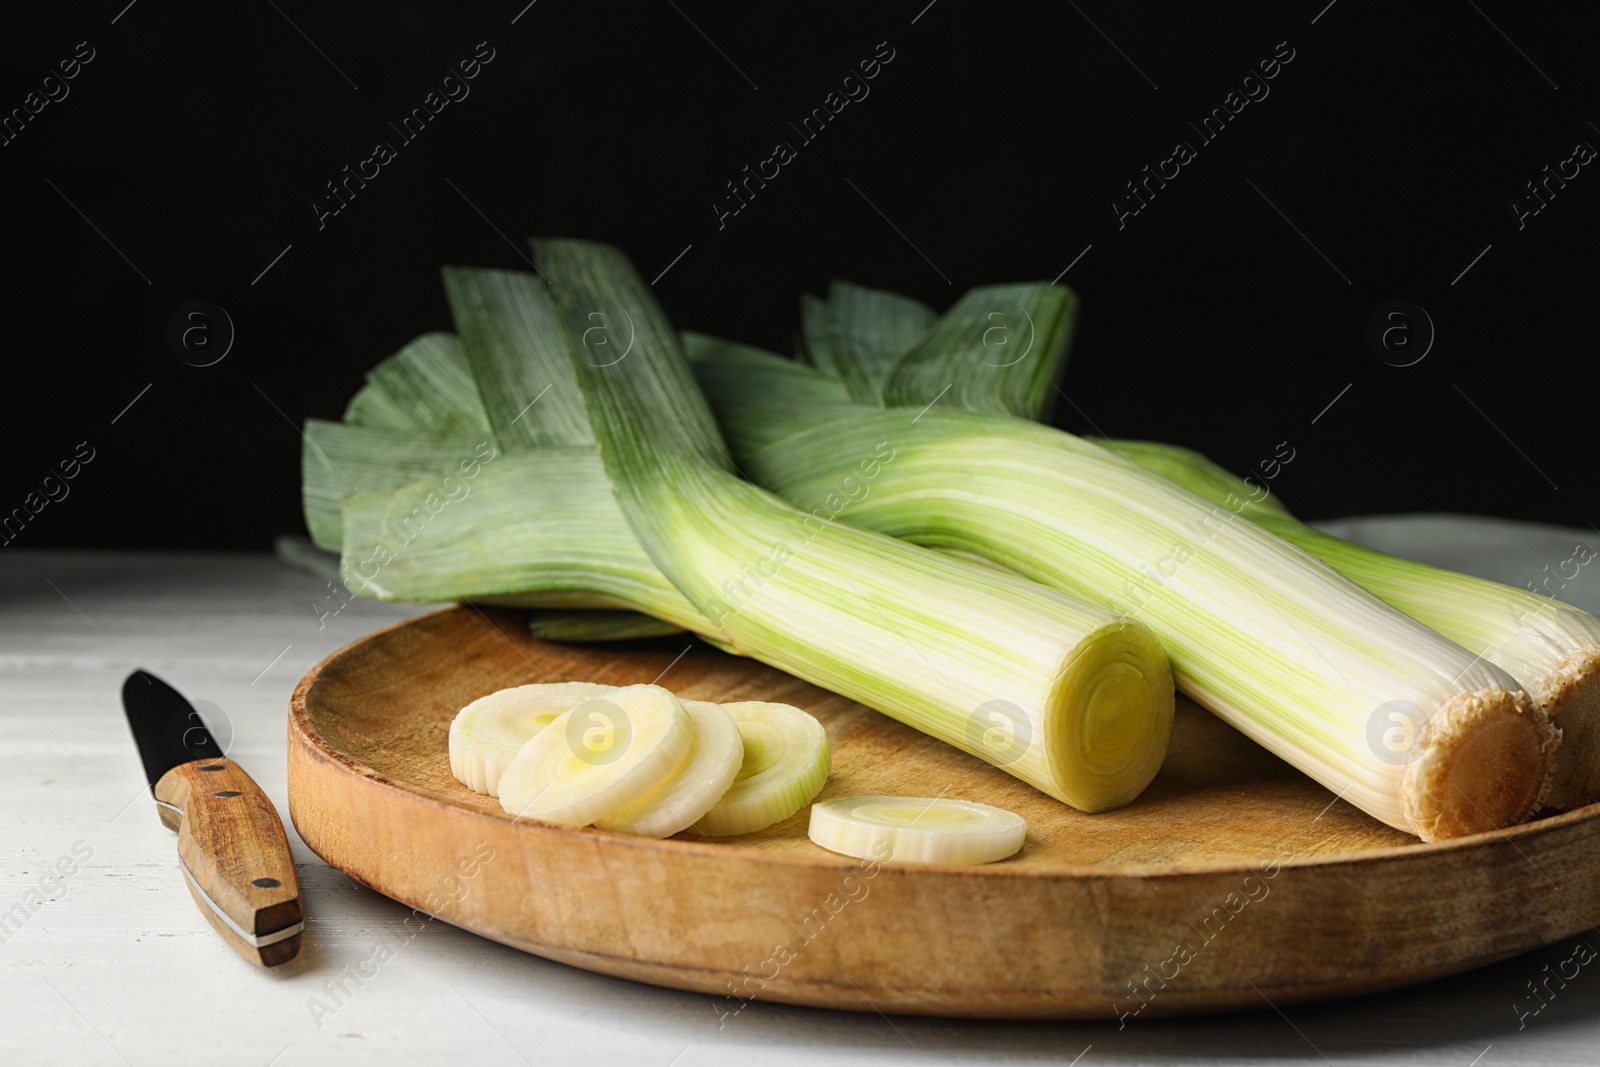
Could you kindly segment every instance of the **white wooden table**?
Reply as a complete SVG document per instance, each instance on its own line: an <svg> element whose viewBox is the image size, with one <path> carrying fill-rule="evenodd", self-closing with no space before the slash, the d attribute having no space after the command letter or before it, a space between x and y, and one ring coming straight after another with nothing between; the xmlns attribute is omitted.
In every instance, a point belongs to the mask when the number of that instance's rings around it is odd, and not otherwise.
<svg viewBox="0 0 1600 1067"><path fill-rule="evenodd" d="M1106 1022L982 1023L818 1011L756 1002L725 1019L723 1000L596 976L520 953L438 922L407 930L407 908L347 881L306 849L291 829L308 916L304 948L292 964L266 972L236 958L204 921L181 882L173 835L158 823L119 702L120 683L135 664L152 670L191 697L222 709L216 732L286 814L284 737L287 700L298 678L327 652L409 612L361 602L320 620L337 603L319 581L288 569L267 555L30 552L13 547L0 554L0 807L5 820L0 876L0 1064L227 1064L240 1067L321 1063L626 1064L653 1067L759 1063L1223 1063L1581 1064L1600 1062L1600 971L1581 971L1539 1014L1518 1019L1529 989L1582 938L1419 988L1349 1002L1208 1019ZM1499 522L1420 518L1333 524L1370 542L1521 585L1567 559L1579 539L1600 547L1597 533ZM1585 567L1563 596L1600 612L1599 563Z"/></svg>

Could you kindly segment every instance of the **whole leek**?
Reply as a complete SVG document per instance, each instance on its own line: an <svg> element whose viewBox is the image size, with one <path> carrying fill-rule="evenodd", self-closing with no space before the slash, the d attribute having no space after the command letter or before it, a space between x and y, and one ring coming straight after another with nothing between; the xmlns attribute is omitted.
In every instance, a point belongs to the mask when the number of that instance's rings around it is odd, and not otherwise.
<svg viewBox="0 0 1600 1067"><path fill-rule="evenodd" d="M862 701L963 749L1086 811L1127 804L1156 774L1170 736L1173 695L1166 657L1146 627L992 568L954 560L795 509L727 472L716 428L649 291L617 253L600 247L557 241L540 251L555 290L530 275L450 269L445 273L461 349L439 341L393 358L405 368L453 376L464 360L482 403L455 391L435 414L409 390L423 375L375 373L355 411L362 425L308 424L304 463L308 520L324 545L338 539L347 584L365 596L413 600L468 599L563 609L637 609ZM890 458L871 448L857 462L856 475ZM462 456L488 438L489 451Z"/></svg>
<svg viewBox="0 0 1600 1067"><path fill-rule="evenodd" d="M1547 804L1567 810L1600 801L1600 617L1538 593L1401 559L1327 535L1293 519L1278 500L1188 449L1146 441L1101 441L1120 455L1252 520L1320 559L1393 606L1508 672L1563 732ZM809 383L809 398L822 404L844 398L881 399L890 404L915 402L918 393L895 393L879 383L907 379L907 366L931 350L953 365L954 372L928 383L927 395L943 381L954 381L956 392L940 398L945 405L994 411L994 404L963 402L976 391L998 393L995 373L982 371L971 361L975 355L985 366L1005 365L988 341L993 325L1017 319L995 287L973 291L962 299L968 310L966 333L982 343L961 345L939 344L931 310L898 295L835 281L825 302L803 297L803 343L841 354L826 364L830 380L824 385ZM1029 353L1035 383L1053 380L1065 363L1066 344L1035 345ZM781 439L797 427L793 406L785 405L758 432L764 442ZM1041 398L1003 403L1002 411L1041 421L1047 414L1048 393ZM954 308L937 322L946 333L963 318ZM851 372L874 383L869 389L852 384ZM752 370L757 352L746 352L746 372ZM822 419L825 410L812 403L812 419ZM982 322L972 321L970 312L987 310Z"/></svg>
<svg viewBox="0 0 1600 1067"><path fill-rule="evenodd" d="M922 544L978 554L1030 578L1147 622L1167 647L1180 689L1350 802L1389 824L1431 840L1513 824L1534 813L1547 792L1558 733L1512 677L1390 607L1298 549L1232 513L1087 441L1010 416L951 410L948 403L993 411L969 398L987 391L1017 416L1039 415L1038 393L1004 392L982 350L979 332L935 330L918 343L938 350L903 353L887 372L892 383L907 363L937 363L962 383L940 394L931 379L923 396L899 395L904 407L860 407L841 418L846 391L817 406L813 428L776 439L768 428L779 418L790 428L805 419L805 409L773 392L750 349L724 360L721 342L693 338L698 373L745 474L802 507L827 498L846 470L840 460L869 440L890 442L897 455L862 499L841 501L840 519ZM1036 357L1054 367L1062 360L1065 343Z"/></svg>
<svg viewBox="0 0 1600 1067"><path fill-rule="evenodd" d="M949 559L794 508L733 475L716 427L672 332L643 281L614 248L557 240L537 247L566 328L569 356L617 503L648 554L679 590L718 628L718 637L735 649L867 704L991 762L1057 798L1090 811L1126 804L1152 779L1164 754L1172 717L1169 675L1160 649L1144 626L993 569ZM896 461L874 444L848 456L839 483L880 475Z"/></svg>

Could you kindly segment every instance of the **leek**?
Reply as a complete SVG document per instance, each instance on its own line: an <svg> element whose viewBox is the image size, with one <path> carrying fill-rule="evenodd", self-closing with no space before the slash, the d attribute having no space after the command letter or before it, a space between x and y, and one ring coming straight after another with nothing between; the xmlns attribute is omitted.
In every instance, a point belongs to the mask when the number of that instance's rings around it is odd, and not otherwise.
<svg viewBox="0 0 1600 1067"><path fill-rule="evenodd" d="M809 312L821 317L811 322L812 336L824 331L827 341L817 343L825 365L838 377L854 400L879 401L879 380L899 354L934 324L935 312L913 299L836 280L831 286L828 300ZM802 315L808 314L803 304Z"/></svg>
<svg viewBox="0 0 1600 1067"><path fill-rule="evenodd" d="M545 609L529 618L530 632L548 640L609 641L712 628L664 577L642 551L612 500L593 447L553 447L511 455L498 454L491 433L436 433L308 420L304 426L302 497L308 528L318 546L343 551L342 574L348 588L375 599L426 602L464 598ZM502 508L508 517L495 527L481 526L484 508Z"/></svg>
<svg viewBox="0 0 1600 1067"><path fill-rule="evenodd" d="M522 746L562 713L583 702L606 694L616 687L592 683L570 682L529 684L500 690L468 703L457 715L450 726L448 751L452 772L458 780L475 792L497 798L499 779Z"/></svg>
<svg viewBox="0 0 1600 1067"><path fill-rule="evenodd" d="M1565 810L1600 801L1600 617L1546 595L1396 557L1326 534L1292 518L1273 495L1256 501L1261 487L1241 480L1192 450L1150 442L1110 441L1108 447L1213 501L1250 501L1240 512L1269 531L1307 551L1395 607L1513 675L1562 732L1548 805Z"/></svg>
<svg viewBox="0 0 1600 1067"><path fill-rule="evenodd" d="M1082 810L1101 810L1131 801L1155 775L1170 735L1171 695L1164 659L1147 628L1040 587L799 511L730 474L717 428L650 290L621 255L603 246L558 240L538 247L567 331L568 352L615 499L646 552L668 578L718 629L719 638L736 649L876 708L974 755L1004 764L1007 771ZM974 726L997 707L1011 713L1012 744L997 751ZM884 458L876 444L848 458L855 479Z"/></svg>
<svg viewBox="0 0 1600 1067"><path fill-rule="evenodd" d="M853 857L888 862L975 865L1005 859L1021 849L1026 839L1026 821L1020 816L1003 808L945 797L919 798L888 796L837 797L817 803L811 810L808 837L822 848Z"/></svg>
<svg viewBox="0 0 1600 1067"><path fill-rule="evenodd" d="M308 530L315 545L337 551L342 545L342 500L356 490L390 488L433 479L432 490L451 492L442 482L448 476L459 482L485 458L493 459L497 450L489 433L434 432L345 424L309 418L303 429L305 446L302 450L302 503Z"/></svg>
<svg viewBox="0 0 1600 1067"><path fill-rule="evenodd" d="M362 596L400 600L471 600L554 609L638 610L862 701L996 765L1063 801L1090 811L1123 805L1137 796L1158 770L1172 727L1171 674L1159 645L1145 627L985 566L964 563L798 511L728 473L714 423L646 286L609 250L559 242L543 250L561 308L532 276L452 269L445 276L465 360L492 429L477 466L457 456L469 436L430 416L402 442L399 425L309 426L305 458L307 515L325 528L337 499L345 581ZM868 450L858 474L883 458ZM446 344L433 354L441 362L452 359Z"/></svg>
<svg viewBox="0 0 1600 1067"><path fill-rule="evenodd" d="M635 609L682 628L704 633L717 628L669 581L639 545L615 501L594 448L549 448L499 457L483 466L457 502L438 494L439 482L428 480L396 487L347 493L343 501L342 575L348 588L372 599L423 602L469 600L513 606L548 608Z"/></svg>
<svg viewBox="0 0 1600 1067"><path fill-rule="evenodd" d="M342 424L308 420L303 461L303 497L308 528L316 544L337 551L342 543L341 501L355 489L396 489L431 475L460 474L452 469L463 459L500 449L462 344L454 334L435 332L418 337L367 374L367 382L347 407ZM653 637L684 632L680 625L631 610L547 607L530 612L528 627L534 637L551 641L604 642ZM523 295L516 275L451 269L444 274L479 344L495 343L479 319L497 319L496 297L515 305ZM557 439L582 445L593 439L580 426ZM403 494L424 501L430 488L419 484ZM542 599L532 590L517 602L537 603ZM511 426L521 421L512 413ZM390 598L406 599L404 592Z"/></svg>
<svg viewBox="0 0 1600 1067"><path fill-rule="evenodd" d="M446 267L441 274L471 374L498 442L511 451L548 446L587 446L594 439L578 406L561 401L576 394L572 371L563 358L564 342L543 280L518 272Z"/></svg>
<svg viewBox="0 0 1600 1067"><path fill-rule="evenodd" d="M437 331L418 337L367 374L367 383L348 404L343 421L352 425L397 429L473 432L491 428L460 343L454 335Z"/></svg>
<svg viewBox="0 0 1600 1067"><path fill-rule="evenodd" d="M573 827L587 826L631 804L674 773L691 753L695 737L695 725L679 700L665 689L649 684L618 688L566 710L521 747L498 780L501 807L512 815Z"/></svg>
<svg viewBox="0 0 1600 1067"><path fill-rule="evenodd" d="M1089 442L1023 420L1039 415L1040 392L999 388L977 332L934 328L891 366L886 381L894 381L907 362L944 367L953 389L923 375L923 393L896 393L900 407L859 409L840 418L847 389L818 404L813 427L775 441L766 428L779 417L792 427L806 411L768 388L782 357L724 359L724 343L700 336L689 344L741 471L799 506L837 499L840 520L922 544L982 555L1025 576L1149 624L1169 651L1180 690L1375 818L1432 841L1520 822L1537 810L1548 789L1557 732L1512 677L1378 600L1318 561L1246 520ZM889 442L897 454L858 499L839 499L835 488L850 470L848 459L869 442Z"/></svg>
<svg viewBox="0 0 1600 1067"><path fill-rule="evenodd" d="M831 766L831 754L825 730L814 717L790 705L746 700L722 706L736 728L740 754L732 782L694 825L705 836L727 836L754 832L787 819L812 801L825 785Z"/></svg>
<svg viewBox="0 0 1600 1067"><path fill-rule="evenodd" d="M682 703L694 727L694 738L688 757L663 781L656 783L635 800L595 821L603 829L652 838L666 838L689 828L714 808L730 788L740 770L744 754L740 729L730 713L718 704L684 699Z"/></svg>

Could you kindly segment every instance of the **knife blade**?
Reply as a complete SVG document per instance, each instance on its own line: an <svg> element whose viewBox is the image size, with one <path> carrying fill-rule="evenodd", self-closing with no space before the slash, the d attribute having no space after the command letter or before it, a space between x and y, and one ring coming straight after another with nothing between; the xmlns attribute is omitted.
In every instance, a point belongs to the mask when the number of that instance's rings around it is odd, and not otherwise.
<svg viewBox="0 0 1600 1067"><path fill-rule="evenodd" d="M178 834L178 860L188 888L207 920L237 953L260 966L271 967L291 960L299 950L304 923L297 877L285 831L271 800L238 764L226 758L199 714L178 691L147 671L136 670L123 682L122 702L163 824Z"/></svg>

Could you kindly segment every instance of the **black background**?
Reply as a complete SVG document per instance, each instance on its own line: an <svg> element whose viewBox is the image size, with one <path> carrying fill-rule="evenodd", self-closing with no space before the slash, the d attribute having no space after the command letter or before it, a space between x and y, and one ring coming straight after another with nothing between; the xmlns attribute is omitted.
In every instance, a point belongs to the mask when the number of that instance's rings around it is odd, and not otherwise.
<svg viewBox="0 0 1600 1067"><path fill-rule="evenodd" d="M1289 440L1297 455L1275 485L1302 517L1443 509L1585 525L1600 520L1590 442L1597 379L1592 235L1600 212L1600 167L1587 167L1520 231L1509 205L1524 182L1600 137L1593 50L1600 14L1491 1L1398 6L1351 0L1196 6L980 4L969 0L885 4L539 3L207 3L111 0L30 10L1 40L0 110L16 107L83 40L96 56L0 154L6 364L0 511L10 511L84 440L96 457L13 544L265 548L276 533L299 531L297 423L307 416L337 418L368 367L422 331L450 326L436 271L441 263L522 267L521 238L537 232L617 242L651 278L692 245L655 287L676 323L787 351L800 290L822 293L832 275L910 293L942 310L972 284L1055 277L1088 246L1066 277L1084 306L1058 423L1072 430L1181 441L1243 471ZM205 369L180 363L164 339L172 310L195 297L225 306L238 334L226 359ZM1395 297L1425 306L1438 330L1433 349L1413 367L1386 366L1364 340L1369 313ZM388 130L483 40L496 57L411 145ZM1212 144L1187 128L1286 40L1295 57ZM895 57L813 143L801 145L791 128L886 40ZM1120 231L1109 200L1183 138L1199 156ZM725 183L784 140L799 157L720 230L712 204ZM320 231L309 202L383 139L399 156Z"/></svg>

